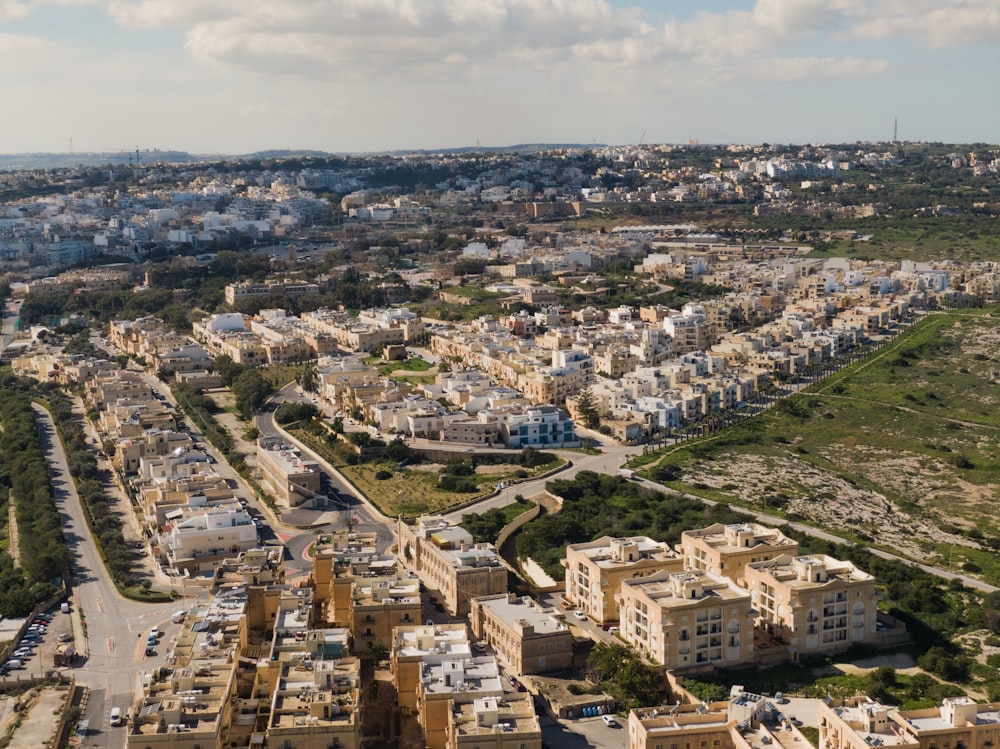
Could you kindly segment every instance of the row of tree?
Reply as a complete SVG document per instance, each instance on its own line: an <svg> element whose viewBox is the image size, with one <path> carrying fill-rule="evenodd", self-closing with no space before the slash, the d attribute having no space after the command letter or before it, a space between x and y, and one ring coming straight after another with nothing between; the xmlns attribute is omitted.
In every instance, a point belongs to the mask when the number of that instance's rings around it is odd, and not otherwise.
<svg viewBox="0 0 1000 749"><path fill-rule="evenodd" d="M14 502L19 567L6 551L0 552L0 614L6 617L27 615L36 603L49 597L56 591L55 581L69 570L70 554L63 535L48 470L29 395L10 387L1 387L0 392L0 423L3 429L3 438L0 442L0 501L4 520L8 517L9 503Z"/></svg>

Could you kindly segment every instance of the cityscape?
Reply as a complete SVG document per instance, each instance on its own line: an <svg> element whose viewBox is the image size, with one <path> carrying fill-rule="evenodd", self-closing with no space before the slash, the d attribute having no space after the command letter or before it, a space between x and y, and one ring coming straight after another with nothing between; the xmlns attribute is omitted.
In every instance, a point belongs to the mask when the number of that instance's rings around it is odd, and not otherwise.
<svg viewBox="0 0 1000 749"><path fill-rule="evenodd" d="M993 408L1000 273L996 256L1000 148L886 141L824 146L577 146L361 156L297 155L202 161L88 165L1 173L0 254L4 276L3 485L9 511L0 627L7 635L0 684L21 717L6 729L13 739L87 746L494 747L706 745L736 747L986 746L1000 722L991 702L1000 696L995 518L985 507L997 499Z"/></svg>

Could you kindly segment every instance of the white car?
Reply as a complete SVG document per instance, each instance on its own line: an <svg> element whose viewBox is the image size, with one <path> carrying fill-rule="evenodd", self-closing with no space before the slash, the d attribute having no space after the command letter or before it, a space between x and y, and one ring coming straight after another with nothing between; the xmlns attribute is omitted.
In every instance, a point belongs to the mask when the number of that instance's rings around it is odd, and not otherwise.
<svg viewBox="0 0 1000 749"><path fill-rule="evenodd" d="M607 726L612 727L618 725L615 719L612 715L604 714L602 717L603 723Z"/></svg>
<svg viewBox="0 0 1000 749"><path fill-rule="evenodd" d="M573 617L578 620L583 621L587 619L586 615L583 611L579 610L573 610Z"/></svg>

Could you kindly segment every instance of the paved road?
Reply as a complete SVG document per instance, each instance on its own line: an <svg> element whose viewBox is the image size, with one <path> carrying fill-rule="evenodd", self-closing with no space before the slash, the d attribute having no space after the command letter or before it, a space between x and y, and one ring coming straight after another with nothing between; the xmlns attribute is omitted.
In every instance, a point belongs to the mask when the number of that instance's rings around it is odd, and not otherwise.
<svg viewBox="0 0 1000 749"><path fill-rule="evenodd" d="M90 686L91 692L84 716L89 722L90 729L83 747L119 747L125 745L125 730L109 728L109 714L113 706L128 708L139 673L162 664L162 655L152 659L146 659L139 634L153 626L166 624L178 604L142 604L121 598L112 582L92 540L75 486L68 470L66 455L49 412L35 404L39 434L50 469L57 508L61 512L64 534L71 552L73 565L72 604L84 621L87 633L86 644L89 656L83 664L72 670L78 681Z"/></svg>
<svg viewBox="0 0 1000 749"><path fill-rule="evenodd" d="M327 530L342 527L349 516L357 519L356 529L361 532L375 532L377 538L376 545L379 552L384 552L395 543L395 520L386 517L363 497L357 494L352 485L324 459L276 425L273 418L273 409L286 401L308 401L298 393L293 382L280 390L268 401L268 407L255 415L255 424L262 434L280 433L290 442L294 444L306 455L317 461L323 473L324 488L336 490L339 500L330 502L329 509L338 512L340 517L334 522L303 533L296 534L284 541L295 564L301 562L301 552L315 537L313 530Z"/></svg>

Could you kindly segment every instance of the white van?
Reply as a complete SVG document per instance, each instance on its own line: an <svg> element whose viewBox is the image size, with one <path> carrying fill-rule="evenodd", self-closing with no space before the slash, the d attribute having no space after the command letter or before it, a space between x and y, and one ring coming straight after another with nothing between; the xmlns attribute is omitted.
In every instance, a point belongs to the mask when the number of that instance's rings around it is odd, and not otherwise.
<svg viewBox="0 0 1000 749"><path fill-rule="evenodd" d="M175 623L181 623L185 620L186 616L186 611L182 610L178 610L172 614L172 621Z"/></svg>
<svg viewBox="0 0 1000 749"><path fill-rule="evenodd" d="M60 607L61 612L65 614L67 614L70 612L70 608L69 603L65 602L63 602Z"/></svg>
<svg viewBox="0 0 1000 749"><path fill-rule="evenodd" d="M120 726L122 722L122 712L120 707L113 707L110 714L110 726L115 727Z"/></svg>

